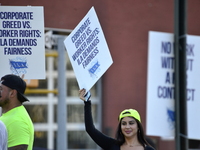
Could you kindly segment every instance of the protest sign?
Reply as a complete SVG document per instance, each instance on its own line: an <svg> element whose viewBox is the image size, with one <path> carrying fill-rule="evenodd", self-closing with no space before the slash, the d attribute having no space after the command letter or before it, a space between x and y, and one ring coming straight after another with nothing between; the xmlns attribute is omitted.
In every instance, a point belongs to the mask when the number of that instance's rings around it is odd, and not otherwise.
<svg viewBox="0 0 200 150"><path fill-rule="evenodd" d="M148 60L148 73L147 96L147 134L149 135L165 137L174 137L175 128L175 124L174 91L174 68L175 64L174 51L174 38L173 34L160 32L156 32L150 31L149 34ZM197 108L200 104L200 77L199 79L200 71L200 36L195 36L187 35L187 42L186 46L187 54L186 64L187 74L187 101L188 135L189 139L199 139L200 129L200 120L196 118L196 114L200 113L200 109Z"/></svg>
<svg viewBox="0 0 200 150"><path fill-rule="evenodd" d="M200 139L199 134L200 136L200 120L198 116L198 115L200 112L199 105L200 107L200 36L187 35L187 48L186 46L187 51L187 69L187 105L188 127L188 137L191 139Z"/></svg>
<svg viewBox="0 0 200 150"><path fill-rule="evenodd" d="M78 83L80 89L85 88L88 92L92 87L99 79L111 65L113 63L112 58L110 54L109 49L107 44L101 27L97 16L94 7L92 7L86 15L80 22L67 38L64 41L65 46L69 56L70 60L71 63L77 79Z"/></svg>
<svg viewBox="0 0 200 150"><path fill-rule="evenodd" d="M44 24L43 7L23 6L0 6L0 66L1 70L0 72L0 76L7 74L14 74L20 76L24 75L24 79L45 79L45 57L44 34Z"/></svg>

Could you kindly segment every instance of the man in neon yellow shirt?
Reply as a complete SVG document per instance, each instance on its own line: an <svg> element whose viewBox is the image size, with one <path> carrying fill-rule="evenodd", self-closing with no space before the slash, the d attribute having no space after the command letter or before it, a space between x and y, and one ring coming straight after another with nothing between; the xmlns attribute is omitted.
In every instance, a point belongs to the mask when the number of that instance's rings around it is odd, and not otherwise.
<svg viewBox="0 0 200 150"><path fill-rule="evenodd" d="M5 125L7 129L8 135L8 150L18 150L16 149L25 150L32 150L33 148L34 134L34 127L29 115L26 110L22 104L24 102L29 100L24 96L24 93L26 88L26 84L24 80L17 76L12 74L8 74L1 78L0 85L0 107L2 107L2 115L0 119Z"/></svg>

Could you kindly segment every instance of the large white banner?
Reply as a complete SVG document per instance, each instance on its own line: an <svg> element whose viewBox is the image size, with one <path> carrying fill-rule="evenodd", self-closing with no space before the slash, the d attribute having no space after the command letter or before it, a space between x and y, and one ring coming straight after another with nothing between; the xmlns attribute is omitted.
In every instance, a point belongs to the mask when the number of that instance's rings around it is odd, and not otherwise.
<svg viewBox="0 0 200 150"><path fill-rule="evenodd" d="M0 77L6 74L15 74L20 76L24 75L24 79L45 79L45 57L44 34L44 22L43 7L29 6L0 6L0 66L1 70L0 73Z"/></svg>
<svg viewBox="0 0 200 150"><path fill-rule="evenodd" d="M174 98L174 51L173 46L174 42L174 38L173 34L160 32L156 32L150 31L149 34L148 60L148 74L147 97L147 135L166 137L174 137L175 127L175 121ZM200 107L200 43L200 36L195 36L187 35L187 90L187 96L188 132L188 137L191 139L200 139L200 118L197 116L200 112L199 105Z"/></svg>
<svg viewBox="0 0 200 150"><path fill-rule="evenodd" d="M113 63L112 58L110 54L108 46L104 36L103 31L101 27L97 16L94 7L92 7L86 15L80 22L67 38L64 41L65 46L67 51L73 68L77 79L78 83L80 89L85 88L88 92L92 87L99 79L111 65Z"/></svg>

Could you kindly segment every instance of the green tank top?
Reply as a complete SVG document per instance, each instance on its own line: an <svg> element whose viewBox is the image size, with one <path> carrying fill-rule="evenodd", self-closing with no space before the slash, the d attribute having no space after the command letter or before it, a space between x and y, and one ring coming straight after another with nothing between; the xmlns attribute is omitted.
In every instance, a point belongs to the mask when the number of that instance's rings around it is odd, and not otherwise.
<svg viewBox="0 0 200 150"><path fill-rule="evenodd" d="M19 145L28 145L28 150L32 150L33 146L34 136L34 129L32 121L30 118L30 117L23 105L20 106L15 108L1 115L0 119L5 125L7 129L8 135L8 147L11 147Z"/></svg>

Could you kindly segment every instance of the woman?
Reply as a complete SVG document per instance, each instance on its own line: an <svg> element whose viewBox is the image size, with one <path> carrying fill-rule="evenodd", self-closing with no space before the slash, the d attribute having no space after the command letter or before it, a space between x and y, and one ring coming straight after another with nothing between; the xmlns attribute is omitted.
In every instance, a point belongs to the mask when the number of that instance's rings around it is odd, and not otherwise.
<svg viewBox="0 0 200 150"><path fill-rule="evenodd" d="M85 96L86 92L84 88L79 91L79 95L80 99L84 101L85 105L84 109L85 111L85 123L86 131L95 142L97 144L103 149L108 150L154 150L146 141L140 119L140 115L139 114L136 110L132 109L128 109L121 112L119 116L119 123L116 135L116 139L114 139L110 137L105 135L96 129L93 123L91 111L91 102L90 100L86 100L84 96Z"/></svg>

